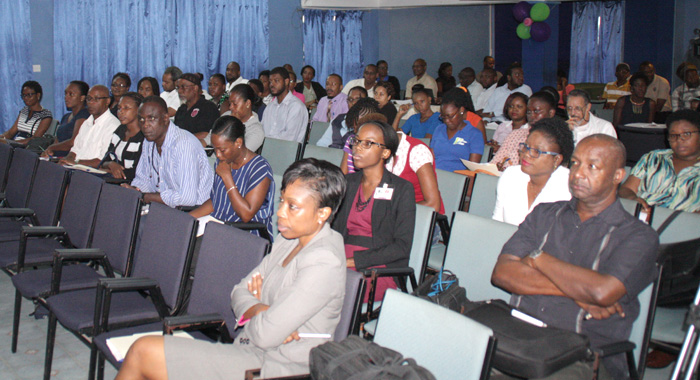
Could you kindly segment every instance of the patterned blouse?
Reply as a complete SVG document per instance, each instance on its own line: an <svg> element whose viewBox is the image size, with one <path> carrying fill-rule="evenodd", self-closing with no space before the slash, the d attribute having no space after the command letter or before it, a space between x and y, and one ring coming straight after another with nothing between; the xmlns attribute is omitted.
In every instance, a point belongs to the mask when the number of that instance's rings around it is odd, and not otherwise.
<svg viewBox="0 0 700 380"><path fill-rule="evenodd" d="M657 205L671 209L692 212L700 212L700 161L676 174L672 162L673 151L671 149L651 151L643 156L634 167L630 174L640 179L637 195L651 205Z"/></svg>

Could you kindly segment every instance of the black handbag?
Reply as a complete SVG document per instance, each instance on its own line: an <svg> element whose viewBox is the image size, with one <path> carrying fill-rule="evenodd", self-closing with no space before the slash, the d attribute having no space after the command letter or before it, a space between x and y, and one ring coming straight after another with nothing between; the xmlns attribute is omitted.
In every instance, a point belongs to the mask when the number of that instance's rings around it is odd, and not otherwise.
<svg viewBox="0 0 700 380"><path fill-rule="evenodd" d="M429 277L414 291L413 295L427 300L454 311L461 312L462 305L467 302L466 289L459 286L459 281L453 273L447 270L442 270L437 274Z"/></svg>

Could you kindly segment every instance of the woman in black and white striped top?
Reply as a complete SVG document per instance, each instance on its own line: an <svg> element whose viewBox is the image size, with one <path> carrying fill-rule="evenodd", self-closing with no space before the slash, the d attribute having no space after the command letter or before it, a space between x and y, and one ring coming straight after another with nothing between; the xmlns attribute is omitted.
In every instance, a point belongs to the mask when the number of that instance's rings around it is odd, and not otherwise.
<svg viewBox="0 0 700 380"><path fill-rule="evenodd" d="M43 93L41 85L35 81L27 81L22 85L21 96L25 104L12 127L0 136L5 139L14 139L19 142L26 143L33 137L41 137L48 129L52 120L52 112L43 108L40 103Z"/></svg>
<svg viewBox="0 0 700 380"><path fill-rule="evenodd" d="M114 178L125 179L130 181L134 178L137 165L141 155L142 147L144 136L140 129L138 121L138 109L144 99L139 93L133 92L129 92L121 96L118 108L118 118L122 124L115 130L101 167L111 173Z"/></svg>

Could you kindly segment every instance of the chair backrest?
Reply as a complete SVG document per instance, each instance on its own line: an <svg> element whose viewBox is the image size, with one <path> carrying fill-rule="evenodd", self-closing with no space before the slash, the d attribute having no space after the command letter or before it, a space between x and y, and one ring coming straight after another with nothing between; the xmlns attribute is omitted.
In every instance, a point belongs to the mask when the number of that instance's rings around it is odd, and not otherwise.
<svg viewBox="0 0 700 380"><path fill-rule="evenodd" d="M303 158L307 158L312 157L321 160L325 160L337 166L340 166L344 153L342 149L329 148L325 147L321 147L314 145L307 145L305 149L303 154Z"/></svg>
<svg viewBox="0 0 700 380"><path fill-rule="evenodd" d="M73 171L66 193L60 218L60 224L67 232L71 242L76 248L86 248L89 243L93 229L96 213L98 201L104 181L100 178L88 173L80 171Z"/></svg>
<svg viewBox="0 0 700 380"><path fill-rule="evenodd" d="M266 137L262 152L262 156L268 161L272 168L273 173L276 173L282 175L289 166L298 159L301 147L301 144L297 142L277 139Z"/></svg>
<svg viewBox="0 0 700 380"><path fill-rule="evenodd" d="M138 228L141 205L141 192L115 185L105 184L102 189L97 208L94 230L90 245L93 248L100 248L107 256L111 265L116 272L124 275L128 275L132 266L132 261Z"/></svg>
<svg viewBox="0 0 700 380"><path fill-rule="evenodd" d="M40 225L44 226L57 225L59 214L69 177L70 172L61 165L47 161L40 161L37 170L34 182L32 186L33 190L30 195L27 203L27 207L33 210Z"/></svg>
<svg viewBox="0 0 700 380"><path fill-rule="evenodd" d="M419 140L420 140L427 145L430 146L430 144L431 138L423 137L424 138L419 138Z"/></svg>
<svg viewBox="0 0 700 380"><path fill-rule="evenodd" d="M486 218L490 218L492 217L496 202L496 193L499 177L481 173L476 173L474 180L474 184L469 205L469 213Z"/></svg>
<svg viewBox="0 0 700 380"><path fill-rule="evenodd" d="M59 120L54 118L51 122L48 129L47 128L46 134L48 134L54 136L55 136L57 128L59 124Z"/></svg>
<svg viewBox="0 0 700 380"><path fill-rule="evenodd" d="M196 265L195 274L189 303L187 307L187 313L193 315L213 313L217 313L224 319L231 335L236 325L236 317L231 309L230 295L233 288L260 263L267 249L268 241L234 227L217 223L207 223L203 236Z"/></svg>
<svg viewBox="0 0 700 380"><path fill-rule="evenodd" d="M146 277L155 280L159 285L166 304L172 313L179 311L184 293L186 281L191 263L197 224L196 219L186 213L159 203L150 203L149 212L142 221L143 225L141 232L140 244L135 255L134 269L132 273L132 277Z"/></svg>
<svg viewBox="0 0 700 380"><path fill-rule="evenodd" d="M339 323L335 331L334 337L334 341L339 342L346 338L349 335L353 335L357 334L359 330L360 314L364 292L365 283L364 276L359 272L347 268L345 294Z"/></svg>
<svg viewBox="0 0 700 380"><path fill-rule="evenodd" d="M460 211L464 205L464 197L465 199L468 183L468 177L463 175L438 169L436 171L438 186L445 209L445 214L449 220L455 211Z"/></svg>
<svg viewBox="0 0 700 380"><path fill-rule="evenodd" d="M700 237L700 213L681 212L661 234L659 238L662 244L679 242L694 239ZM656 206L654 210L651 226L656 230L662 225L664 221L670 217L674 210Z"/></svg>
<svg viewBox="0 0 700 380"><path fill-rule="evenodd" d="M389 288L384 297L381 313L378 320L374 342L382 346L398 351L406 357L414 358L418 364L426 368L439 380L456 379L475 380L488 378L493 350L495 347L493 333L491 329L473 320L446 308L422 299Z"/></svg>
<svg viewBox="0 0 700 380"><path fill-rule="evenodd" d="M495 134L496 128L490 128L488 124L486 127L486 135L487 141L491 140ZM495 126L495 123L494 124Z"/></svg>
<svg viewBox="0 0 700 380"><path fill-rule="evenodd" d="M331 123L327 122L313 121L311 124L311 129L309 133L309 137L307 145L316 145L316 144L328 129Z"/></svg>
<svg viewBox="0 0 700 380"><path fill-rule="evenodd" d="M460 279L460 285L466 288L468 298L474 301L496 299L510 300L510 294L491 284L491 274L501 250L504 244L513 234L517 230L516 226L462 212L457 212L454 218L451 233L451 237L447 249L444 267L454 273Z"/></svg>
<svg viewBox="0 0 700 380"><path fill-rule="evenodd" d="M492 147L488 145L484 145L484 148L481 159L480 158L480 163L488 163L490 160L490 155L492 148Z"/></svg>
<svg viewBox="0 0 700 380"><path fill-rule="evenodd" d="M8 175L13 153L13 148L8 144L0 144L0 192L4 191L7 180Z"/></svg>
<svg viewBox="0 0 700 380"><path fill-rule="evenodd" d="M38 155L26 149L19 148L14 150L9 169L6 187L5 191L7 204L11 207L18 208L26 207L27 203L38 164Z"/></svg>
<svg viewBox="0 0 700 380"><path fill-rule="evenodd" d="M272 230L274 235L277 235L278 231L277 222L277 212L279 204L281 193L282 182L283 176L282 174L273 174L273 179L275 183L274 203L272 217L271 216L272 224Z"/></svg>
<svg viewBox="0 0 700 380"><path fill-rule="evenodd" d="M659 288L659 282L663 269L663 265L658 265L659 275L655 281L644 289L638 296L638 300L640 305L640 310L639 315L633 324L630 336L629 341L635 344L634 356L637 362L637 369L640 379L644 378L644 373L646 366L646 360L655 314L656 304Z"/></svg>
<svg viewBox="0 0 700 380"><path fill-rule="evenodd" d="M425 270L427 266L428 257L431 247L432 237L434 230L436 218L436 213L433 208L418 204L416 206L416 215L413 241L410 254L409 263L409 267L413 268L418 283L421 283L425 275Z"/></svg>

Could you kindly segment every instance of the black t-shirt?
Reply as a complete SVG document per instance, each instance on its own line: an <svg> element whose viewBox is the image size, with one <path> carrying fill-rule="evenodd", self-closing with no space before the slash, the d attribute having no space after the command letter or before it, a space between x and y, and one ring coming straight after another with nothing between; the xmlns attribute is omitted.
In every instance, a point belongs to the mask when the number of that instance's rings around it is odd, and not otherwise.
<svg viewBox="0 0 700 380"><path fill-rule="evenodd" d="M194 134L202 132L210 132L214 123L220 115L216 105L202 97L196 103L191 109L187 109L187 104L182 104L176 112L174 122L177 126Z"/></svg>

